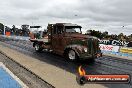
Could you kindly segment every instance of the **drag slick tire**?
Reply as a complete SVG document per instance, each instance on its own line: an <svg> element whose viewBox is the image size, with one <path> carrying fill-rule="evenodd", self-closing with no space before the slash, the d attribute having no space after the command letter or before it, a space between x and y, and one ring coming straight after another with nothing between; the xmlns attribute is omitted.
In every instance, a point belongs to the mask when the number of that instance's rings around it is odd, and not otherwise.
<svg viewBox="0 0 132 88"><path fill-rule="evenodd" d="M69 51L68 49L67 55L66 55L68 60L73 61L74 61L78 59L78 57L75 51L71 49Z"/></svg>
<svg viewBox="0 0 132 88"><path fill-rule="evenodd" d="M36 43L34 47L36 52L41 52L43 49L40 44Z"/></svg>

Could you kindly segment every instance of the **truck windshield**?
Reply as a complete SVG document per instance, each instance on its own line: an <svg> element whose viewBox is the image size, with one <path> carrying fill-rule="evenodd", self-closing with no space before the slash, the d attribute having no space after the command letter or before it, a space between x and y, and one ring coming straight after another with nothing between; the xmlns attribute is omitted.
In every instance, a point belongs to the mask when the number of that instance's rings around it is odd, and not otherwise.
<svg viewBox="0 0 132 88"><path fill-rule="evenodd" d="M81 30L81 28L77 27L66 27L66 32L69 33L82 33Z"/></svg>

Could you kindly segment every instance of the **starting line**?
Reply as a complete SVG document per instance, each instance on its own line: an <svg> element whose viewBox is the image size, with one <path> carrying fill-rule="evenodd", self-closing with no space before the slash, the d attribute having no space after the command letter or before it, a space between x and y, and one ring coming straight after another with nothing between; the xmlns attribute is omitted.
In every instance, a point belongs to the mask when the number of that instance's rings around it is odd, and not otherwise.
<svg viewBox="0 0 132 88"><path fill-rule="evenodd" d="M0 88L28 88L22 81L9 70L1 61L0 63Z"/></svg>

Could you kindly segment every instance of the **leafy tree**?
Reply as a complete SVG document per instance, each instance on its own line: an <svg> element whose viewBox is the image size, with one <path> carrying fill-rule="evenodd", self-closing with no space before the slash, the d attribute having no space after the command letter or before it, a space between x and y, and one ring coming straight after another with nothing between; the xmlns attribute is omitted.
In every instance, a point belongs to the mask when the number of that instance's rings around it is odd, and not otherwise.
<svg viewBox="0 0 132 88"><path fill-rule="evenodd" d="M124 38L124 34L122 33L121 32L118 36L119 40L123 40Z"/></svg>
<svg viewBox="0 0 132 88"><path fill-rule="evenodd" d="M1 35L4 31L4 26L1 22L0 24L0 33Z"/></svg>
<svg viewBox="0 0 132 88"><path fill-rule="evenodd" d="M87 30L86 34L97 37L98 38L102 39L103 38L102 34L103 35L100 31L91 30Z"/></svg>
<svg viewBox="0 0 132 88"><path fill-rule="evenodd" d="M16 28L14 24L11 29L11 34L15 34L16 30Z"/></svg>

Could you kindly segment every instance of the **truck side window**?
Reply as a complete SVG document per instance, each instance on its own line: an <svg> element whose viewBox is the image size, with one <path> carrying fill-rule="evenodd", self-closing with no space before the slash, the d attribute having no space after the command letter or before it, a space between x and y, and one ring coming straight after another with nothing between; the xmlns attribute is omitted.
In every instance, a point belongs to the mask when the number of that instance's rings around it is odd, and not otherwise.
<svg viewBox="0 0 132 88"><path fill-rule="evenodd" d="M54 26L53 34L57 34L57 28L58 27Z"/></svg>
<svg viewBox="0 0 132 88"><path fill-rule="evenodd" d="M57 32L58 34L62 34L63 32L63 26L57 26Z"/></svg>

